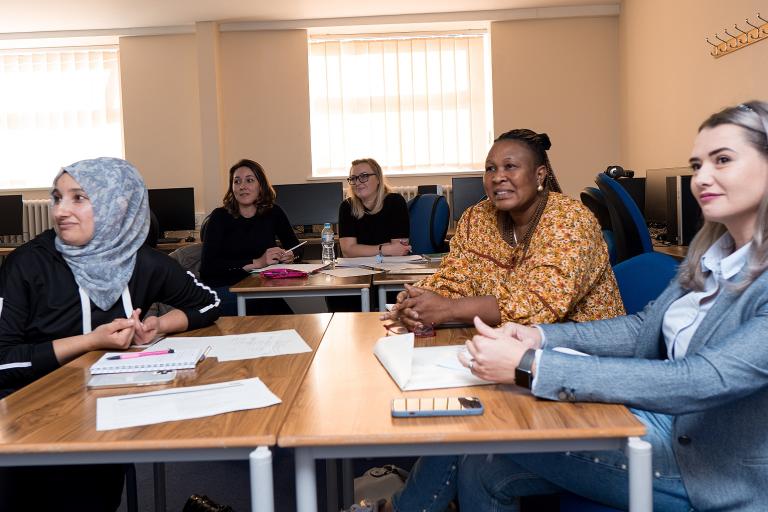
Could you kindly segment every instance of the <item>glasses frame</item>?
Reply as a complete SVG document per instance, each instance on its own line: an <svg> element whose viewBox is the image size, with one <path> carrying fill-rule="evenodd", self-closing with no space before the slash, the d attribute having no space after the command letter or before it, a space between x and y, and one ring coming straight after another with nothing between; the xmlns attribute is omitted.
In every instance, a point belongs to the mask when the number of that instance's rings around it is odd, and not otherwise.
<svg viewBox="0 0 768 512"><path fill-rule="evenodd" d="M345 179L350 185L354 185L356 182L365 183L368 181L371 176L375 176L375 173L359 173L361 174L351 176Z"/></svg>

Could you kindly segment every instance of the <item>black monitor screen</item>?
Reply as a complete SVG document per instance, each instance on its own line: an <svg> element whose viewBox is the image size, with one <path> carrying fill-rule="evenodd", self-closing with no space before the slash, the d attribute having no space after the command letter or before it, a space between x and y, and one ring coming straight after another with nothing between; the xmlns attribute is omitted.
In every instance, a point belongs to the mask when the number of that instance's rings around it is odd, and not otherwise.
<svg viewBox="0 0 768 512"><path fill-rule="evenodd" d="M667 189L666 178L671 176L686 175L691 174L691 169L687 167L680 167L677 168L648 169L646 172L645 191L645 205L644 214L647 224L665 225L667 221Z"/></svg>
<svg viewBox="0 0 768 512"><path fill-rule="evenodd" d="M309 225L329 223L338 223L338 213L340 204L343 199L343 187L341 182L323 182L317 183L275 185L276 197L276 202L285 212L291 225Z"/></svg>
<svg viewBox="0 0 768 512"><path fill-rule="evenodd" d="M21 195L5 195L0 197L0 235L23 235L23 204Z"/></svg>
<svg viewBox="0 0 768 512"><path fill-rule="evenodd" d="M148 190L149 204L150 208L157 217L159 225L160 233L170 231L195 230L194 188L187 188L153 189Z"/></svg>
<svg viewBox="0 0 768 512"><path fill-rule="evenodd" d="M453 219L458 220L466 209L485 198L485 191L483 185L483 177L456 177L452 178L453 212Z"/></svg>

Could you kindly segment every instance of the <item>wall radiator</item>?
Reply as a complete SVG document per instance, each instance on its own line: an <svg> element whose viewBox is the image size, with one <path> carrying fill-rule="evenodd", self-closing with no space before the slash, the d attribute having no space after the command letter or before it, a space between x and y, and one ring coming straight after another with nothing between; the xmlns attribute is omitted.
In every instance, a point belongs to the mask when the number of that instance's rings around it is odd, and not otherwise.
<svg viewBox="0 0 768 512"><path fill-rule="evenodd" d="M53 220L51 214L51 201L47 199L41 200L23 200L23 235L14 235L0 236L0 243L24 243L34 238L42 232L53 227Z"/></svg>

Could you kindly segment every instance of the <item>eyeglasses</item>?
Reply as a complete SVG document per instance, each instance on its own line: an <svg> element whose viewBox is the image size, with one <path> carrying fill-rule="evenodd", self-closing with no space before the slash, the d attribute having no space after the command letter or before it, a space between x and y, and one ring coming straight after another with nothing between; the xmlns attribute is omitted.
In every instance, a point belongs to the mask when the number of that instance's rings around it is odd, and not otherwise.
<svg viewBox="0 0 768 512"><path fill-rule="evenodd" d="M348 177L346 180L350 185L354 185L356 182L365 183L368 181L369 177L374 176L374 173L361 173L361 174Z"/></svg>

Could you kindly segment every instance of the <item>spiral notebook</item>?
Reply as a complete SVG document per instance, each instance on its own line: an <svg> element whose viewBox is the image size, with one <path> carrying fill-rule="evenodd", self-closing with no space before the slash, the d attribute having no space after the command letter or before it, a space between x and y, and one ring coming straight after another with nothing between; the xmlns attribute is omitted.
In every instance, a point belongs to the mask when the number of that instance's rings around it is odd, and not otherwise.
<svg viewBox="0 0 768 512"><path fill-rule="evenodd" d="M171 353L145 356L128 359L108 359L112 357L122 355L127 353L106 353L95 363L90 368L91 375L118 373L189 369L195 368L198 362L204 358L204 349L178 349Z"/></svg>

